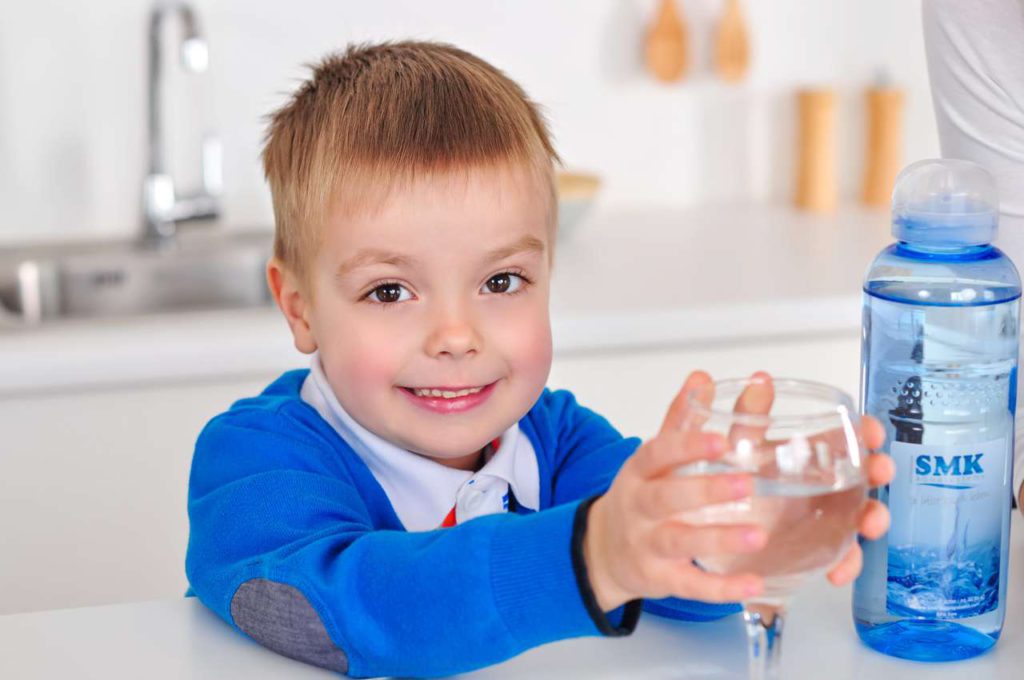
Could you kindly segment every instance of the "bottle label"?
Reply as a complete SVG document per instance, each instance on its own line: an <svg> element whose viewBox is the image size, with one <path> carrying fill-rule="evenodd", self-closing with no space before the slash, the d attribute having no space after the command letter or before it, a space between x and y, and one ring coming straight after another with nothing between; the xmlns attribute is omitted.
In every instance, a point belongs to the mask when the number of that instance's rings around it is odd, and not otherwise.
<svg viewBox="0 0 1024 680"><path fill-rule="evenodd" d="M890 452L896 466L896 475L889 488L889 506L894 520L889 533L886 604L890 615L906 617L924 617L939 620L959 619L981 615L996 608L999 600L1000 556L1009 439L1003 437L971 446L935 446L902 442L891 443Z"/></svg>

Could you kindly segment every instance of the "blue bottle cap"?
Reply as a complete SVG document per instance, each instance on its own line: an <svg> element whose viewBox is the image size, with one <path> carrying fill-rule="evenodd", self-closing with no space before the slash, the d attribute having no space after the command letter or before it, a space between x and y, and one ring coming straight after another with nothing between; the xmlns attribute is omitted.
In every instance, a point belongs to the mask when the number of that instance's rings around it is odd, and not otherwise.
<svg viewBox="0 0 1024 680"><path fill-rule="evenodd" d="M892 233L900 241L936 248L957 248L990 244L996 236L998 216L998 194L993 176L981 166L969 161L954 159L925 159L907 166L897 177L893 193L892 210Z"/></svg>

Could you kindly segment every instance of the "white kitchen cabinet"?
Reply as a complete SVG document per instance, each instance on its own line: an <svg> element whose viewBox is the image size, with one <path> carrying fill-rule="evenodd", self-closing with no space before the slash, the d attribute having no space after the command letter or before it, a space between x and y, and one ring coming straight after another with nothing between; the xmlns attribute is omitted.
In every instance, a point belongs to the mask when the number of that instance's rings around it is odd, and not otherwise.
<svg viewBox="0 0 1024 680"><path fill-rule="evenodd" d="M188 474L195 437L208 419L236 399L259 391L273 376L269 375L253 378L77 392L54 395L9 396L0 402L0 614L164 597L183 593L186 587L183 565L187 535L186 500Z"/></svg>
<svg viewBox="0 0 1024 680"><path fill-rule="evenodd" d="M276 374L268 371L265 375L46 395L10 396L0 400L0 538L0 614L176 596L187 587L183 567L187 535L186 498L189 467L195 437L208 419L236 399L259 392ZM857 383L859 343L855 333L779 341L748 341L684 347L558 356L549 384L574 390L580 402L603 414L624 433L648 436L657 429L667 406L689 371L702 368L717 377L745 375L761 368L777 375L817 379L854 391Z"/></svg>

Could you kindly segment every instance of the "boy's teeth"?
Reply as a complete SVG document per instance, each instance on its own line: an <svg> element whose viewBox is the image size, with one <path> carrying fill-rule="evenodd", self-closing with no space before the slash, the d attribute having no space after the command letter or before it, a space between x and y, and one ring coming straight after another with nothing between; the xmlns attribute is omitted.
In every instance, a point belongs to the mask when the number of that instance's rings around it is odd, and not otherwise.
<svg viewBox="0 0 1024 680"><path fill-rule="evenodd" d="M444 391L437 389L423 389L417 388L413 390L415 395L421 397L439 397L448 399L455 398L477 393L482 390L482 387L477 387L473 388L454 391Z"/></svg>

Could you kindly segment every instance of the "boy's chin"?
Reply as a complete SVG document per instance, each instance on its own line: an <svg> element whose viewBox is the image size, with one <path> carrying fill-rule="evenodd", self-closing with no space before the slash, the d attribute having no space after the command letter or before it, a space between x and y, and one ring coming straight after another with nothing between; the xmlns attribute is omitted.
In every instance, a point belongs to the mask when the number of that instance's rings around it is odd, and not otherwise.
<svg viewBox="0 0 1024 680"><path fill-rule="evenodd" d="M508 427L504 420L497 421L488 417L486 422L469 423L465 422L457 423L455 418L448 422L423 423L412 432L406 433L404 448L424 457L442 462L474 456L495 439L501 436Z"/></svg>
<svg viewBox="0 0 1024 680"><path fill-rule="evenodd" d="M503 429L492 436L488 436L490 432L470 433L461 432L456 435L450 432L436 432L433 437L426 438L422 441L408 441L406 448L416 454L433 460L442 464L449 465L470 460L475 463L480 452L485 446L503 433Z"/></svg>
<svg viewBox="0 0 1024 680"><path fill-rule="evenodd" d="M470 457L477 456L487 443L493 440L486 440L478 445L472 444L468 444L461 446L439 449L436 447L416 447L411 450L421 456L431 459L443 464L458 461Z"/></svg>

